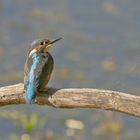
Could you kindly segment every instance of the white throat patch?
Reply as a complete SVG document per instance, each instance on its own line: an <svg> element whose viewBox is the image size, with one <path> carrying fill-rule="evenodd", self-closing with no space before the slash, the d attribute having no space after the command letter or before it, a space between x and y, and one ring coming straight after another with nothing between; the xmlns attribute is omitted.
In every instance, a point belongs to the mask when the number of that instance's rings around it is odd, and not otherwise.
<svg viewBox="0 0 140 140"><path fill-rule="evenodd" d="M34 53L38 52L36 51L38 50L34 49L29 53L29 57Z"/></svg>

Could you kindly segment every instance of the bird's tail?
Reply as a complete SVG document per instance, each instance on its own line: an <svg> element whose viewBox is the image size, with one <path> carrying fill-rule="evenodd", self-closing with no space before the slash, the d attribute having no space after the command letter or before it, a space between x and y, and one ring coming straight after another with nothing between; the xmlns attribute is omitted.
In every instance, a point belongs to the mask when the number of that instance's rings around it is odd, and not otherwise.
<svg viewBox="0 0 140 140"><path fill-rule="evenodd" d="M32 104L35 98L37 93L36 88L33 87L35 86L28 86L26 90L26 103L28 104Z"/></svg>

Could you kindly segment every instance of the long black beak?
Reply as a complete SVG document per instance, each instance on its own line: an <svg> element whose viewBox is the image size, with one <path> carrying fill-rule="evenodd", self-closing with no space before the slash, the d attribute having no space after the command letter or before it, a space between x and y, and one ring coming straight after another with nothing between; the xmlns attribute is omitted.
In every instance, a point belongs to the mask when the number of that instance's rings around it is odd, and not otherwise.
<svg viewBox="0 0 140 140"><path fill-rule="evenodd" d="M54 40L49 43L48 45L53 44L58 41L64 38L61 37L59 38Z"/></svg>

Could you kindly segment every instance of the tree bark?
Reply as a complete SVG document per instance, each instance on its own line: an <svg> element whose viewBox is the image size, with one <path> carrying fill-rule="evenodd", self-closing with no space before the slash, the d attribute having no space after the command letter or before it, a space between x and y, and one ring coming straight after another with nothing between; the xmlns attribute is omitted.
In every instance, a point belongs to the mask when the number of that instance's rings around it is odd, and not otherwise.
<svg viewBox="0 0 140 140"><path fill-rule="evenodd" d="M47 105L60 108L95 108L99 109L110 110L125 113L133 116L140 117L140 96L132 95L120 92L108 90L95 89L85 88L77 88L61 89L51 88L47 88L42 92L38 93L38 94L34 103L40 105ZM24 86L21 82L20 84L2 87L0 89L0 106L10 105L15 104L25 104L25 95Z"/></svg>

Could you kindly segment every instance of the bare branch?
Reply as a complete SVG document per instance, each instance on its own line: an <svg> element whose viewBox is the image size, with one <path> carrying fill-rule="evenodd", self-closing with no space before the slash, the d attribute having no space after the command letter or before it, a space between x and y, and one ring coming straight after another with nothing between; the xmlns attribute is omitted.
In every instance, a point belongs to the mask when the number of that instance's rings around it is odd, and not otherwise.
<svg viewBox="0 0 140 140"><path fill-rule="evenodd" d="M115 91L107 90L94 89L84 88L80 89L76 88L66 89L62 89L48 88L42 92L38 94L35 103L39 105L47 105L60 108L96 108L100 109L116 111L128 114L133 116L140 117L140 96L137 96L124 93ZM3 87L0 88L0 106L3 106L13 104L25 104L25 93L22 82L21 84Z"/></svg>

